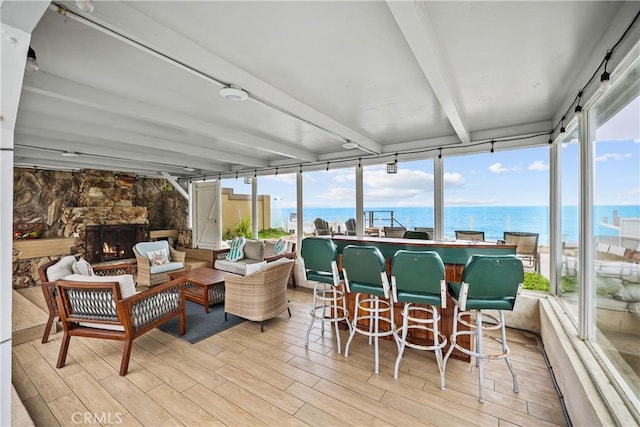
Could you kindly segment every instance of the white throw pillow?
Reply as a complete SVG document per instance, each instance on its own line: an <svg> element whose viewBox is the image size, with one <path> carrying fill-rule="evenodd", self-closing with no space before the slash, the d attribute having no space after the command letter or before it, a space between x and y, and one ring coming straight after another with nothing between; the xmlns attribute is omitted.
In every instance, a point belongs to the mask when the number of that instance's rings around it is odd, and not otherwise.
<svg viewBox="0 0 640 427"><path fill-rule="evenodd" d="M166 249L159 249L159 250L147 252L147 257L149 258L151 265L155 266L167 264L170 262L169 251Z"/></svg>
<svg viewBox="0 0 640 427"><path fill-rule="evenodd" d="M54 282L67 276L73 274L72 266L76 260L75 256L69 255L62 258L55 264L47 268L46 273L47 278L50 282Z"/></svg>
<svg viewBox="0 0 640 427"><path fill-rule="evenodd" d="M80 282L86 282L90 283L93 282L97 283L110 282L118 282L122 298L127 298L138 293L135 287L135 283L133 279L133 275L128 274L113 276L100 276L94 275L89 278L86 276L77 274L73 274L64 278L66 280Z"/></svg>
<svg viewBox="0 0 640 427"><path fill-rule="evenodd" d="M286 239L280 238L276 243L274 249L274 254L275 256L280 255L287 253L288 247L288 242Z"/></svg>
<svg viewBox="0 0 640 427"><path fill-rule="evenodd" d="M75 261L72 265L72 270L74 274L78 274L86 276L93 276L94 272L92 266L83 258L78 259L80 260Z"/></svg>
<svg viewBox="0 0 640 427"><path fill-rule="evenodd" d="M226 259L229 261L236 261L240 260L244 258L244 252L243 250L247 240L243 237L237 237L233 239L230 245L230 249L227 255Z"/></svg>

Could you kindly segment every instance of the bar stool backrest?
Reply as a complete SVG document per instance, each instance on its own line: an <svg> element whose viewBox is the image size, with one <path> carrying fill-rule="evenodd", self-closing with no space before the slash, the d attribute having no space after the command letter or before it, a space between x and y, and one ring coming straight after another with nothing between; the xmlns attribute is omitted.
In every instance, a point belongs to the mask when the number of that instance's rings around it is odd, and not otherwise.
<svg viewBox="0 0 640 427"><path fill-rule="evenodd" d="M313 280L325 283L334 283L334 267L337 271L337 264L335 267L331 264L337 262L337 248L334 242L328 238L308 237L302 240L302 246L301 255L304 261L305 269L308 280Z"/></svg>
<svg viewBox="0 0 640 427"><path fill-rule="evenodd" d="M468 290L467 301L474 300L485 300L489 302L493 300L508 301L512 311L519 288L524 279L524 274L522 261L514 255L472 255L467 262L464 268L462 278L462 282L468 284Z"/></svg>
<svg viewBox="0 0 640 427"><path fill-rule="evenodd" d="M408 230L410 231L405 231L402 237L402 238L409 239L416 239L429 240L429 236L427 232L416 231L412 231Z"/></svg>
<svg viewBox="0 0 640 427"><path fill-rule="evenodd" d="M440 295L441 291L441 281L445 279L445 268L442 260L437 252L433 251L417 252L419 251L398 250L393 258L392 265L392 275L395 279L396 287L398 291L402 291Z"/></svg>
<svg viewBox="0 0 640 427"><path fill-rule="evenodd" d="M389 289L388 279L384 284L384 278L386 278L386 265L385 260L381 252L377 247L373 246L347 245L343 250L342 264L343 268L346 272L351 288L360 285L379 287L387 296Z"/></svg>

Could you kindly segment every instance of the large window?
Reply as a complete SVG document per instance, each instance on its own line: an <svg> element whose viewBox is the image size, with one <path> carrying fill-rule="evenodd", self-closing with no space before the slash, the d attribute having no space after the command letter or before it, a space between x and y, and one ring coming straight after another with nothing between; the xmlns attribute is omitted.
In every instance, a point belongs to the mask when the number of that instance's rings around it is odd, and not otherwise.
<svg viewBox="0 0 640 427"><path fill-rule="evenodd" d="M303 196L304 206L303 211L304 235L320 234L343 233L345 228L345 222L350 218L355 218L355 168L336 168L333 164L329 170L303 172ZM324 221L324 225L316 219Z"/></svg>
<svg viewBox="0 0 640 427"><path fill-rule="evenodd" d="M640 395L640 155L640 68L640 60L624 79L594 106L591 117L595 130L592 134L593 170L593 224L592 232L594 247L592 254L593 273L590 287L595 318L595 331L595 335L596 346L602 351L628 388L628 392L634 396L637 409Z"/></svg>
<svg viewBox="0 0 640 427"><path fill-rule="evenodd" d="M483 231L487 241L503 239L506 231L538 234L539 271L545 276L549 277L549 147L540 147L444 158L444 238L454 239L456 230ZM539 290L549 289L547 282L541 279L540 283L535 282L535 288ZM531 272L537 268L527 261L527 270Z"/></svg>
<svg viewBox="0 0 640 427"><path fill-rule="evenodd" d="M434 185L433 160L427 160L398 162L396 174L387 173L386 165L365 166L363 172L363 197L365 229L370 234L383 233L383 227L403 227L407 230L414 230L414 228L434 228L434 200L433 193Z"/></svg>

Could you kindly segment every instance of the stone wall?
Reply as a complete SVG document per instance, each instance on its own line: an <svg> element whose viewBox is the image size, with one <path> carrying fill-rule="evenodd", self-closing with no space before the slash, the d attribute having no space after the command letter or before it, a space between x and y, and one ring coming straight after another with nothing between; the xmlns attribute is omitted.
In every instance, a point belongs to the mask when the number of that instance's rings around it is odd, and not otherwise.
<svg viewBox="0 0 640 427"><path fill-rule="evenodd" d="M14 234L25 234L36 231L40 238L77 236L77 246L71 251L83 254L84 242L78 227L88 224L80 217L83 213L90 217L89 222L117 224L122 223L148 221L150 230L169 229L179 229L184 241L177 242L182 246L190 247L190 230L186 230L188 217L188 202L164 179L139 178L132 174L93 170L84 170L76 172L52 171L27 168L14 168L14 211L13 216ZM26 287L38 284L37 268L52 258L21 259L13 264L13 288Z"/></svg>

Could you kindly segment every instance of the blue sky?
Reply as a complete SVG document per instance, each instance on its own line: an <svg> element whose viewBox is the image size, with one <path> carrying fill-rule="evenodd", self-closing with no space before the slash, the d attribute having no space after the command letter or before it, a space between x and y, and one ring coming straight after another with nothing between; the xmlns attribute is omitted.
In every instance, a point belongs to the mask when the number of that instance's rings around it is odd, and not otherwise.
<svg viewBox="0 0 640 427"><path fill-rule="evenodd" d="M549 198L549 147L542 147L451 157L444 158L445 204L449 206L514 206L547 205ZM595 203L601 205L640 204L640 98L637 98L597 130L594 173L596 178ZM365 167L365 208L380 207L433 206L433 160L423 160L410 162L400 162L398 174L386 174L385 165ZM353 168L341 169L330 168L330 171L304 172L304 204L310 207L353 207L355 203L355 174ZM295 174L281 174L277 176L259 177L258 192L283 198L282 207L295 207ZM576 205L578 198L577 167L577 143L563 145L563 203ZM252 188L241 179L223 180L223 187L232 187L238 193L250 193Z"/></svg>

